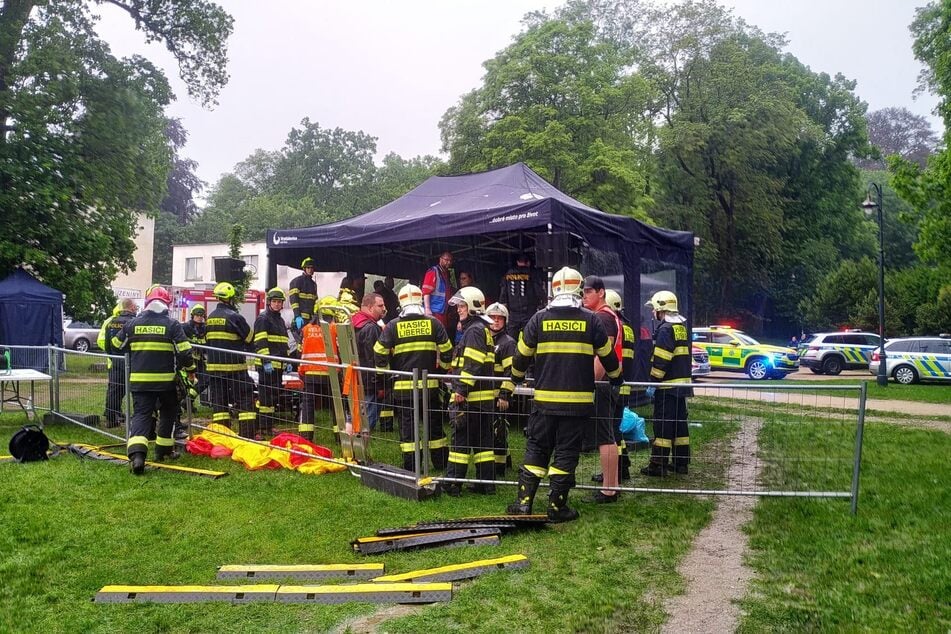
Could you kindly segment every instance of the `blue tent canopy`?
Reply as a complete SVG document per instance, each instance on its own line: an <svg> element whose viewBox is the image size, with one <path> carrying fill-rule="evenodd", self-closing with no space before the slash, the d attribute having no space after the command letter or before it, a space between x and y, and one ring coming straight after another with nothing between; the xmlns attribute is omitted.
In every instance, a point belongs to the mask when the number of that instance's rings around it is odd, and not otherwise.
<svg viewBox="0 0 951 634"><path fill-rule="evenodd" d="M269 285L276 282L276 264L298 267L304 257L314 257L317 270L392 275L419 283L425 270L435 263L435 256L446 248L455 254L457 269L476 273L476 283L490 299L498 294L498 280L520 251L531 253L536 261L551 261L551 269L566 264L578 266L583 274L597 274L611 278L609 285L623 291L626 306L643 305L641 275L657 276L680 294L682 305L689 306L694 247L693 233L656 228L627 217L604 213L588 206L556 189L521 162L510 166L476 174L431 177L405 195L373 211L332 223L305 228L268 230ZM636 323L638 310L628 311Z"/></svg>
<svg viewBox="0 0 951 634"><path fill-rule="evenodd" d="M0 282L0 345L44 346L51 344L63 346L63 328L62 313L63 297L62 293L39 282L30 273L18 268L8 277ZM34 367L41 370L47 365L45 357L41 360L34 354L28 354L22 359L18 359L28 351L14 350L14 362L17 367Z"/></svg>

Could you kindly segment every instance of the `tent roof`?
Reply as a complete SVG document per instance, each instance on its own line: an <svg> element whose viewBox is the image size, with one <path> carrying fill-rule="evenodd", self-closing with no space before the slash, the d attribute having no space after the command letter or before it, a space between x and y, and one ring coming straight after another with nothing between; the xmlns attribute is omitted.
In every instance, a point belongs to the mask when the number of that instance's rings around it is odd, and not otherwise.
<svg viewBox="0 0 951 634"><path fill-rule="evenodd" d="M18 268L9 276L0 282L0 301L24 301L59 304L63 303L63 294L59 291L45 285L37 280L25 270Z"/></svg>
<svg viewBox="0 0 951 634"><path fill-rule="evenodd" d="M267 231L267 241L271 262L297 267L303 257L314 256L319 270L372 271L371 259L378 262L382 252L378 247L372 257L364 247L378 245L389 251L387 263L391 267L401 260L412 261L429 257L443 249L476 251L488 248L507 253L528 248L524 234L552 232L572 234L580 244L602 249L615 249L618 242L636 243L640 250L674 253L674 260L692 261L693 237L691 233L659 229L626 217L603 213L574 199L555 188L522 163L476 174L431 177L403 196L377 209L342 221L307 228Z"/></svg>

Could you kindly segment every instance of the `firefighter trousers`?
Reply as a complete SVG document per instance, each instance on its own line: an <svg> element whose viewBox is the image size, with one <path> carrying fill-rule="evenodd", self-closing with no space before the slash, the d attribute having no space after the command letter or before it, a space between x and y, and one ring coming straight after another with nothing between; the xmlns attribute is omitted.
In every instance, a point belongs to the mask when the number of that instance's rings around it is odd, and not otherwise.
<svg viewBox="0 0 951 634"><path fill-rule="evenodd" d="M492 426L492 413L472 407L465 407L450 410L450 420L452 434L446 476L452 478L466 478L471 455L475 463L475 475L478 480L495 480L495 470L494 440Z"/></svg>
<svg viewBox="0 0 951 634"><path fill-rule="evenodd" d="M428 446L430 458L435 469L446 469L448 457L448 440L445 435L443 424L445 413L442 402L442 396L439 390L431 389L429 401L429 434L428 441L422 438L421 455L425 457L425 450ZM403 468L410 471L416 471L415 457L414 426L414 414L411 400L396 400L397 415L399 420L401 447L403 458Z"/></svg>
<svg viewBox="0 0 951 634"><path fill-rule="evenodd" d="M537 489L537 482L547 474L549 476L551 497L562 496L566 498L569 490L575 486L575 470L578 464L584 427L592 424L590 417L568 416L558 416L541 413L536 410L530 415L526 429L526 439L525 460L522 471L522 476L530 473Z"/></svg>
<svg viewBox="0 0 951 634"><path fill-rule="evenodd" d="M155 457L157 461L172 453L174 446L174 440L172 436L173 426L178 413L179 403L175 388L171 386L168 390L151 392L141 391L132 391L133 409L127 444L127 455L131 456L136 453L147 454L149 438L155 434ZM158 419L157 428L154 415L158 411Z"/></svg>
<svg viewBox="0 0 951 634"><path fill-rule="evenodd" d="M261 433L269 434L275 428L277 423L276 412L278 408L282 386L283 373L281 369L275 368L269 373L258 367L258 395L257 410L258 414L256 430Z"/></svg>
<svg viewBox="0 0 951 634"><path fill-rule="evenodd" d="M108 381L104 414L107 426L112 427L118 425L120 420L123 416L123 411L122 402L125 396L125 383L124 360L112 359L112 364L108 373Z"/></svg>
<svg viewBox="0 0 951 634"><path fill-rule="evenodd" d="M301 409L300 422L298 428L299 435L309 440L313 440L315 431L315 411L325 409L325 403L329 403L331 396L329 378L327 374L319 374L312 372L304 373L304 389L301 399Z"/></svg>
<svg viewBox="0 0 951 634"><path fill-rule="evenodd" d="M232 406L237 413L239 435L250 439L254 434L255 421L257 417L254 405L254 385L246 370L236 372L215 372L209 373L209 397L213 411L212 422L231 427L231 417L230 413Z"/></svg>
<svg viewBox="0 0 951 634"><path fill-rule="evenodd" d="M652 446L650 462L662 466L666 466L669 456L673 453L673 466L686 468L689 462L690 456L689 434L687 422L687 407L686 398L675 394L673 390L658 389L654 395L652 423L655 437Z"/></svg>

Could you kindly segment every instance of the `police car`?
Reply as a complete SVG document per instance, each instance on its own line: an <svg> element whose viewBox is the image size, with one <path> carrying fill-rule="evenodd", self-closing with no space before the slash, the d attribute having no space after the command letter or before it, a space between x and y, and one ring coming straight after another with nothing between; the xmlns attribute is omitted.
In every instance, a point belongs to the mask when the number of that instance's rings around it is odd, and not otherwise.
<svg viewBox="0 0 951 634"><path fill-rule="evenodd" d="M729 326L715 326L693 328L693 344L707 351L711 368L717 370L744 372L752 379L783 378L789 373L798 371L799 365L799 358L796 350L784 347L762 344L744 333Z"/></svg>
<svg viewBox="0 0 951 634"><path fill-rule="evenodd" d="M818 333L807 336L800 342L798 351L801 365L810 369L813 373L820 374L838 375L845 369L868 369L872 353L880 346L880 337L873 333L863 332L857 329L839 332Z"/></svg>
<svg viewBox="0 0 951 634"><path fill-rule="evenodd" d="M885 345L886 357L886 375L893 377L899 384L909 384L924 380L940 380L951 381L951 335L943 334L937 337L918 337L896 338L888 340ZM872 353L869 368L870 373L877 375L880 367L880 353L877 349Z"/></svg>

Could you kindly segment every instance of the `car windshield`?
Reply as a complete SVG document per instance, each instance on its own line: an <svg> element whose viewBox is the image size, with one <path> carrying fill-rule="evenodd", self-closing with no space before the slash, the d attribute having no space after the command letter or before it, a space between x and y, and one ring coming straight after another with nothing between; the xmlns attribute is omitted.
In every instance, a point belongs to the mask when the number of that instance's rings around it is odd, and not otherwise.
<svg viewBox="0 0 951 634"><path fill-rule="evenodd" d="M734 336L744 345L759 345L759 342L745 334L740 332L733 332Z"/></svg>
<svg viewBox="0 0 951 634"><path fill-rule="evenodd" d="M82 329L89 329L93 327L89 324L84 322L75 321L70 323L67 327L69 328Z"/></svg>
<svg viewBox="0 0 951 634"><path fill-rule="evenodd" d="M808 344L809 343L813 341L817 338L817 335L813 334L805 337L800 341L800 345Z"/></svg>

